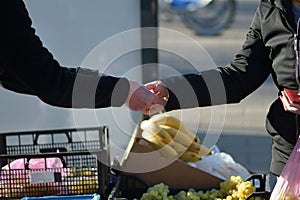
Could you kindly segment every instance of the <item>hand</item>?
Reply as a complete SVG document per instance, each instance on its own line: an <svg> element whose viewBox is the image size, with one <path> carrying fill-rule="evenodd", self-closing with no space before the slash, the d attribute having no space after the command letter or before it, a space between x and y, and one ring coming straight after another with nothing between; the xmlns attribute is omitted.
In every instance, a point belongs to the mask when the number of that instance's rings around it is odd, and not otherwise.
<svg viewBox="0 0 300 200"><path fill-rule="evenodd" d="M135 81L129 81L130 85L130 88L129 93L127 99L125 103L129 108L135 111L141 111L143 114L148 115L152 114L152 106L157 104L158 100L157 96L154 94L148 89L143 85Z"/></svg>
<svg viewBox="0 0 300 200"><path fill-rule="evenodd" d="M280 96L279 97L283 105L285 111L288 111L298 115L300 115L300 105L291 103L287 97L286 96L284 92L282 91Z"/></svg>
<svg viewBox="0 0 300 200"><path fill-rule="evenodd" d="M168 89L162 81L157 80L146 84L145 85L150 91L158 97L157 102L157 104L152 106L151 111L152 113L156 113L161 112L163 111L168 101L169 97Z"/></svg>

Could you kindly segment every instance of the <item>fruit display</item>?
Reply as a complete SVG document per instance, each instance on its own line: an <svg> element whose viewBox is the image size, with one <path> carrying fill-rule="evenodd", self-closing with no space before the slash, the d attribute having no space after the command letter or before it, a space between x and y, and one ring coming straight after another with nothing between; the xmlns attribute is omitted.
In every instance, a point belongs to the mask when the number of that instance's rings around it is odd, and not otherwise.
<svg viewBox="0 0 300 200"><path fill-rule="evenodd" d="M0 185L0 199L4 199L8 198L13 194L14 194L21 197L22 196L29 196L34 197L52 195L56 195L60 194L60 188L58 183L50 183L30 184L28 180L28 182L21 181L21 178L20 181L14 181L14 184Z"/></svg>
<svg viewBox="0 0 300 200"><path fill-rule="evenodd" d="M60 184L56 182L35 183L31 183L31 179L30 177L31 171L23 169L15 169L5 170L3 167L1 171L0 169L0 200L2 196L3 197L11 197L11 193L17 196L37 196L56 195L60 193ZM39 171L34 171L37 172Z"/></svg>
<svg viewBox="0 0 300 200"><path fill-rule="evenodd" d="M163 157L172 158L178 158L186 162L195 162L200 160L202 156L210 155L210 150L206 147L200 144L200 139L197 135L193 133L177 118L167 114L160 114L152 116L149 120L145 120L141 122L140 127L142 130L142 138L149 142L150 146L155 149L158 150Z"/></svg>
<svg viewBox="0 0 300 200"><path fill-rule="evenodd" d="M69 175L64 179L64 183L66 187L67 185L68 194L91 194L96 192L98 188L98 177L95 170L88 168L71 168Z"/></svg>
<svg viewBox="0 0 300 200"><path fill-rule="evenodd" d="M231 178L227 180L220 183L220 189L213 189L204 191L202 190L196 191L195 189L191 188L187 190L183 190L178 192L174 194L169 194L171 193L168 185L161 183L148 188L147 192L143 194L140 200L244 200L252 193L257 189L253 186L252 182L243 180L240 176L231 176ZM253 198L250 200L258 200Z"/></svg>

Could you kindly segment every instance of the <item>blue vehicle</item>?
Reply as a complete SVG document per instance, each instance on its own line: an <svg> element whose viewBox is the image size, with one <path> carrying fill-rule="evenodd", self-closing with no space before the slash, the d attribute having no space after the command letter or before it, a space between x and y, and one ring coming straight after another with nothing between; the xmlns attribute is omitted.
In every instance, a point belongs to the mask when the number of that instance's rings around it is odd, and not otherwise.
<svg viewBox="0 0 300 200"><path fill-rule="evenodd" d="M161 18L168 21L172 20L174 15L178 15L186 25L188 27L195 31L196 34L203 35L219 35L224 29L229 28L233 21L235 16L236 8L236 0L159 0L160 14Z"/></svg>

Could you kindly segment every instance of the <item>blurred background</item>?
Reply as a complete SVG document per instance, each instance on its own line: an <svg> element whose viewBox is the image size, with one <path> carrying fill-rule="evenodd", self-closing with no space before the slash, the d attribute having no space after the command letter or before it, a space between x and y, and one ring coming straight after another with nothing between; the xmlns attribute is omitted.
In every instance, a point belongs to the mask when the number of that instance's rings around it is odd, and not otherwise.
<svg viewBox="0 0 300 200"><path fill-rule="evenodd" d="M26 5L33 20L33 25L44 44L53 54L56 59L64 66L73 67L83 66L100 70L106 73L118 76L124 76L142 82L141 51L137 48L141 44L136 44L132 41L142 36L135 29L140 27L140 8L139 1L124 1L112 0L103 2L98 0L83 1L77 0L25 0ZM268 79L260 88L239 104L210 108L197 108L171 112L175 115L185 114L184 122L203 139L209 134L216 139L219 149L229 154L238 162L255 172L268 173L271 156L271 138L266 132L264 126L266 113L270 104L276 97L277 93L272 80ZM259 2L258 0L236 0L236 13L232 25L217 35L202 35L196 33L184 24L181 18L175 16L169 21L159 16L158 46L159 50L158 59L160 64L159 79L183 73L194 73L217 66L224 66L230 62L236 52L241 46L253 15ZM125 107L96 110L71 110L51 107L45 104L35 97L13 93L1 88L0 123L0 132L7 132L97 126L108 125L110 130L111 153L112 157L123 153L137 123L144 118L140 113L132 112ZM101 56L108 52L112 54L109 58ZM182 55L175 54L174 52L182 53Z"/></svg>

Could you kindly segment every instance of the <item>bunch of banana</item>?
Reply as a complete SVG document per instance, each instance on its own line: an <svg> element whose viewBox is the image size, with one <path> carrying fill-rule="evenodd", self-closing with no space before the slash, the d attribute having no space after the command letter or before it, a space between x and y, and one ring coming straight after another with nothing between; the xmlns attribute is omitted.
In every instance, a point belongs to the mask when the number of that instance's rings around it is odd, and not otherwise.
<svg viewBox="0 0 300 200"><path fill-rule="evenodd" d="M177 118L167 114L153 115L149 120L145 120L141 122L140 126L143 131L142 133L142 137L149 142L150 145L155 149L159 151L162 156L170 158L178 158L186 162L195 162L201 159L201 157L210 154L210 150L204 146L200 144L200 139L194 133L190 132L186 126Z"/></svg>

